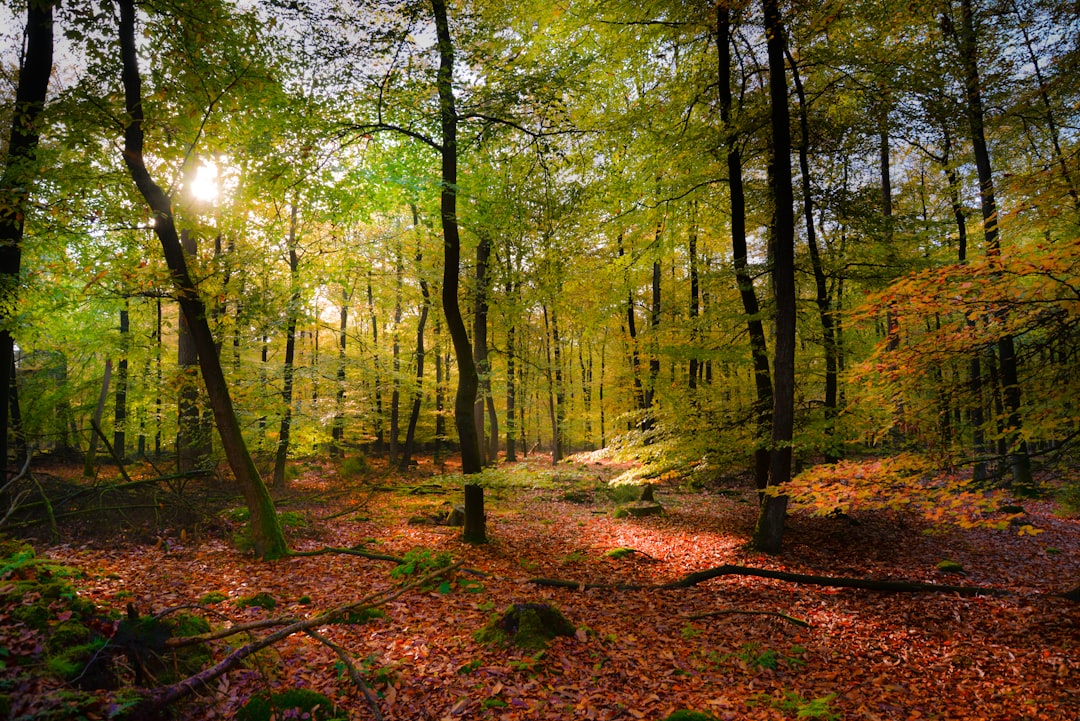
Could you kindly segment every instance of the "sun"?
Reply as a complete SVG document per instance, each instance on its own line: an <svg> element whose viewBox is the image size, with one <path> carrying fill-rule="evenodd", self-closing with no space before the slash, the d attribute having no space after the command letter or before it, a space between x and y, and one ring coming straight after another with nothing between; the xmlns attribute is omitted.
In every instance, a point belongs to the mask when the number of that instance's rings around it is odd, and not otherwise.
<svg viewBox="0 0 1080 721"><path fill-rule="evenodd" d="M213 162L204 161L196 171L196 175L190 186L189 192L194 199L210 202L217 199L220 191L218 181L219 170Z"/></svg>

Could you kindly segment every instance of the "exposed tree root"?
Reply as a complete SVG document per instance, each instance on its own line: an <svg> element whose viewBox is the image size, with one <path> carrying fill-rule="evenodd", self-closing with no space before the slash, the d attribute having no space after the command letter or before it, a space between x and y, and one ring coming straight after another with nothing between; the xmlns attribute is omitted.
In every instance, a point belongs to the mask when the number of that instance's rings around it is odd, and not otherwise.
<svg viewBox="0 0 1080 721"><path fill-rule="evenodd" d="M630 590L687 588L712 579L728 575L753 576L786 581L798 584L862 589L896 593L928 592L933 593L948 593L966 596L983 595L1012 595L1011 591L995 588L943 585L920 582L866 579L809 575L726 564L721 566L690 573L675 581L657 585L617 584L595 584L561 579L535 578L528 581L537 585L585 590L593 589Z"/></svg>

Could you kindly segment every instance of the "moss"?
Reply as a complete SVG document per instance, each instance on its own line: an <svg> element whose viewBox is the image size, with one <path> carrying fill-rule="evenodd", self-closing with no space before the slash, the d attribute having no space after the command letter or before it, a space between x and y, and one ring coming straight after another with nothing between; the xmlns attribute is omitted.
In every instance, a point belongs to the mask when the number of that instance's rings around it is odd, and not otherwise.
<svg viewBox="0 0 1080 721"><path fill-rule="evenodd" d="M52 613L49 608L49 603L45 598L32 603L21 605L13 611L12 616L15 620L23 623L30 628L37 630L43 630L47 628L49 620L52 618Z"/></svg>
<svg viewBox="0 0 1080 721"><path fill-rule="evenodd" d="M304 594L299 598L297 599L297 603L303 605L309 605L313 603L312 597L308 594Z"/></svg>
<svg viewBox="0 0 1080 721"><path fill-rule="evenodd" d="M716 721L716 717L704 712L685 709L678 709L661 721Z"/></svg>
<svg viewBox="0 0 1080 721"><path fill-rule="evenodd" d="M210 591L199 598L199 603L203 605L210 605L222 602L228 599L228 595L219 591Z"/></svg>
<svg viewBox="0 0 1080 721"><path fill-rule="evenodd" d="M341 623L360 625L376 619L386 618L386 614L382 609L370 607L366 607L345 614L340 620Z"/></svg>
<svg viewBox="0 0 1080 721"><path fill-rule="evenodd" d="M197 615L185 613L178 613L172 619L170 624L173 636L180 637L194 636L211 632L211 626L205 619Z"/></svg>
<svg viewBox="0 0 1080 721"><path fill-rule="evenodd" d="M336 718L345 718L345 712L341 710L325 695L306 689L290 689L273 695L260 694L253 696L238 712L235 718L239 721L269 721L273 718L305 718L314 721L330 721Z"/></svg>
<svg viewBox="0 0 1080 721"><path fill-rule="evenodd" d="M603 554L607 557L614 559L618 559L626 557L636 552L635 549L623 547L618 547L608 551Z"/></svg>
<svg viewBox="0 0 1080 721"><path fill-rule="evenodd" d="M50 651L55 652L64 648L85 643L90 639L91 631L80 622L73 620L68 620L54 626L49 636L46 646Z"/></svg>
<svg viewBox="0 0 1080 721"><path fill-rule="evenodd" d="M269 611L274 609L277 604L276 600L269 592L260 592L258 593L240 598L237 602L237 607L242 608L259 607Z"/></svg>
<svg viewBox="0 0 1080 721"><path fill-rule="evenodd" d="M961 563L947 559L943 559L936 566L938 570L944 573L964 573L964 569Z"/></svg>
<svg viewBox="0 0 1080 721"><path fill-rule="evenodd" d="M576 629L557 608L548 604L540 603L519 603L508 607L501 615L494 618L486 625L474 633L474 637L479 643L503 645L512 644L524 649L537 650L545 648L548 642L557 636L574 636Z"/></svg>
<svg viewBox="0 0 1080 721"><path fill-rule="evenodd" d="M344 477L352 477L361 475L367 473L371 470L370 463L363 453L345 458L341 463L339 473Z"/></svg>
<svg viewBox="0 0 1080 721"><path fill-rule="evenodd" d="M96 653L106 645L106 639L98 637L88 642L64 648L46 660L46 668L52 673L66 681L72 682L79 679Z"/></svg>

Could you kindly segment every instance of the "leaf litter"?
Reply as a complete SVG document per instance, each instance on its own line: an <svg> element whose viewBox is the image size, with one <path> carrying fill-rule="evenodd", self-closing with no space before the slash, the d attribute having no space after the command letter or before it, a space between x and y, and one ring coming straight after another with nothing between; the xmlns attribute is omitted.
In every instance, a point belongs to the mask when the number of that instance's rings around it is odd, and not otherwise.
<svg viewBox="0 0 1080 721"><path fill-rule="evenodd" d="M934 532L899 511L874 511L847 520L792 513L783 553L772 558L746 549L756 510L747 494L691 492L670 484L657 488L663 516L614 519L602 501L587 505L562 500L557 487L489 489L487 505L489 544L470 547L453 527L407 524L421 500L392 490L415 479L384 476L385 492L325 497L332 471L315 469L293 482L293 501L311 518L326 518L363 501L363 515L347 514L314 523L313 531L293 540L295 550L358 546L399 557L418 547L444 553L483 574L468 589L416 591L388 603L385 618L318 629L354 656L387 719L660 719L679 707L703 710L720 719L1080 719L1080 617L1075 603L1053 596L1080 583L1080 521L1055 516L1051 502L1025 502L1027 518L1045 532L1034 538L982 528ZM399 584L384 561L334 554L258 562L221 539L178 540L163 544L82 542L41 549L42 554L86 571L78 593L103 607L122 608L129 602L144 613L197 603L210 592L224 595L206 614L215 626L277 616L303 617ZM230 718L254 692L299 687L323 692L358 720L374 717L331 649L299 634L262 653L181 710L188 719ZM693 571L728 563L809 574L953 583L936 568L944 557L962 564L965 584L1009 589L1014 595L966 597L938 594L899 594L799 585L763 578L730 575L686 589L625 591L548 588L529 583L536 576L612 584L662 584ZM579 628L576 636L555 638L543 652L481 645L471 635L496 612L517 602L551 602ZM722 608L781 613L810 623L804 629L767 615L719 615L691 618ZM278 600L276 611L238 607L236 600L263 591ZM0 645L12 646L26 630L8 623L0 633ZM33 692L44 699L58 690L40 678ZM638 550L613 559L607 552L617 548ZM449 484L446 499L457 503L459 493ZM220 657L229 647L221 641L213 648Z"/></svg>

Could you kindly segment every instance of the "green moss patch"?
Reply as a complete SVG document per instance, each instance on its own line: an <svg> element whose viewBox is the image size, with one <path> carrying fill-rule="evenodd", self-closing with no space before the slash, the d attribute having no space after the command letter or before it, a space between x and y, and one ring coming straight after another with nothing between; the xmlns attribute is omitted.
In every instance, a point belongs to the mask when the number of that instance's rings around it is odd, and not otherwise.
<svg viewBox="0 0 1080 721"><path fill-rule="evenodd" d="M239 721L271 721L271 719L309 719L313 721L331 721L348 718L346 712L340 709L325 695L306 689L290 689L285 691L268 695L260 694L253 696L238 712L235 718Z"/></svg>
<svg viewBox="0 0 1080 721"><path fill-rule="evenodd" d="M277 601L269 592L260 592L255 594L239 598L236 605L240 608L244 608L259 607L271 611L277 606Z"/></svg>
<svg viewBox="0 0 1080 721"><path fill-rule="evenodd" d="M576 629L557 608L545 603L521 603L514 604L473 634L478 642L488 644L512 645L531 650L537 650L545 648L548 642L558 636L575 636Z"/></svg>

